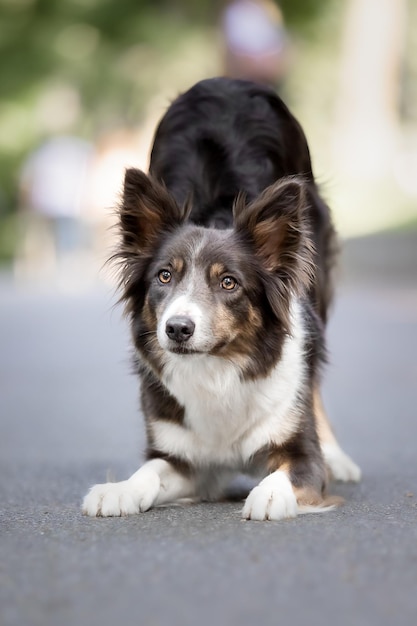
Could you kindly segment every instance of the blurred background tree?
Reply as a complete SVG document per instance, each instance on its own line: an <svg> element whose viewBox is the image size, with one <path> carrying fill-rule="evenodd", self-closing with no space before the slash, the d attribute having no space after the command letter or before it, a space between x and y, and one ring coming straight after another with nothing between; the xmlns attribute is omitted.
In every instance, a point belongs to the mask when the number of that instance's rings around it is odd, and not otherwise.
<svg viewBox="0 0 417 626"><path fill-rule="evenodd" d="M46 138L54 134L71 133L94 142L110 129L147 127L149 139L153 126L173 97L198 79L222 73L222 45L218 27L220 14L225 2L214 0L0 0L0 257L10 257L15 247L15 219L19 171L25 156ZM310 141L319 178L328 184L329 196L333 202L332 181L342 179L334 164L333 119L336 125L341 93L347 86L339 79L343 60L356 45L355 35L347 44L346 28L356 31L370 3L374 6L373 16L377 18L379 0L281 0L279 4L292 40L293 60L285 91L286 98L305 127ZM415 31L416 17L415 3L387 1L407 15L403 24L404 40L397 50L389 48L400 71L395 107L399 114L399 122L415 130L416 76L417 47ZM373 26L369 24L368 40L362 39L362 49L373 46ZM408 139L408 148L414 155L416 142ZM341 223L349 234L349 226L342 215Z"/></svg>

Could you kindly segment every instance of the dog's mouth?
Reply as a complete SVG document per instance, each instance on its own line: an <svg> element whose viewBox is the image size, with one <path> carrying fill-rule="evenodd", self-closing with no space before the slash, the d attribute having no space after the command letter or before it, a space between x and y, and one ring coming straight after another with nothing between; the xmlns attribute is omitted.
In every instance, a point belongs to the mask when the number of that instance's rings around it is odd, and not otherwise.
<svg viewBox="0 0 417 626"><path fill-rule="evenodd" d="M224 350L229 344L229 342L222 340L217 343L213 346L206 346L205 349L199 349L193 348L189 346L185 343L177 343L167 346L166 348L169 352L180 355L204 355L221 356Z"/></svg>
<svg viewBox="0 0 417 626"><path fill-rule="evenodd" d="M204 354L204 351L191 348L190 348L185 345L181 344L177 344L169 347L168 350L169 352L180 355L193 355Z"/></svg>

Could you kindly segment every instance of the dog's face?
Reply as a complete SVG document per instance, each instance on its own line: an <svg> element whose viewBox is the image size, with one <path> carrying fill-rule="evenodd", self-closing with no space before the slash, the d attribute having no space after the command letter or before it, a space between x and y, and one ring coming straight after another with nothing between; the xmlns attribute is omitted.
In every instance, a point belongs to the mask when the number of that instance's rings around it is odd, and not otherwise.
<svg viewBox="0 0 417 626"><path fill-rule="evenodd" d="M252 258L246 254L244 247L232 230L223 231L203 228L188 225L180 228L159 248L146 273L147 286L143 314L148 326L156 330L159 346L165 351L183 354L207 353L226 357L244 352L262 325L260 306L262 290L256 271L257 267Z"/></svg>
<svg viewBox="0 0 417 626"><path fill-rule="evenodd" d="M307 287L311 272L311 252L303 215L303 185L293 179L282 182L267 190L257 201L247 206L242 198L237 199L234 209L234 229L222 230L198 227L187 222L187 208L177 207L167 190L138 170L128 170L125 181L124 199L121 212L122 245L119 255L124 263L122 279L136 347L156 370L162 369L168 353L180 355L208 354L232 360L250 375L254 360L267 369L272 351L275 359L286 332L290 330L289 309L291 297ZM267 333L269 346L264 344Z"/></svg>

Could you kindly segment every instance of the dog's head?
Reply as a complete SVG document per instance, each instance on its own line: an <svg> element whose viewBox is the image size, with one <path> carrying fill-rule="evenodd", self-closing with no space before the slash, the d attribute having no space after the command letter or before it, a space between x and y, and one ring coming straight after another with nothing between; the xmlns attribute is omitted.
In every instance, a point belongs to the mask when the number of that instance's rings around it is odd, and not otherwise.
<svg viewBox="0 0 417 626"><path fill-rule="evenodd" d="M266 372L277 357L285 335L291 332L290 307L292 298L303 293L309 285L314 271L312 260L312 246L305 220L305 197L303 181L295 178L284 179L270 187L254 202L246 204L244 196L238 196L234 206L234 228L227 231L195 226L187 221L190 207L177 205L166 188L139 170L131 169L126 172L123 200L120 212L121 242L117 257L121 262L121 284L128 314L131 318L134 342L137 348L154 369L161 370L169 352L184 356L208 354L233 360L240 364L248 376L261 369Z"/></svg>

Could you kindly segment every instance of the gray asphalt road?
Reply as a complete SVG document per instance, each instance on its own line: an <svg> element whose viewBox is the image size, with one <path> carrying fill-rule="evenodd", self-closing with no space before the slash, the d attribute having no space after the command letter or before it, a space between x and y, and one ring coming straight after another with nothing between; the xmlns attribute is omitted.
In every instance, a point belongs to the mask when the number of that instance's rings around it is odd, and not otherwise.
<svg viewBox="0 0 417 626"><path fill-rule="evenodd" d="M342 445L363 468L364 478L360 486L338 485L332 489L346 498L346 506L335 512L276 523L241 522L239 503L169 507L124 519L87 519L80 514L80 501L89 485L105 479L107 471L118 480L126 477L138 467L143 440L135 380L129 375L128 334L106 288L94 288L87 294L73 296L35 291L16 292L5 280L0 283L0 618L1 626L104 625L122 623L154 626L163 625L261 624L386 626L417 624L417 289L410 271L407 280L381 280L381 272L343 285L329 331L331 360L326 379L325 398Z"/></svg>

